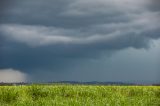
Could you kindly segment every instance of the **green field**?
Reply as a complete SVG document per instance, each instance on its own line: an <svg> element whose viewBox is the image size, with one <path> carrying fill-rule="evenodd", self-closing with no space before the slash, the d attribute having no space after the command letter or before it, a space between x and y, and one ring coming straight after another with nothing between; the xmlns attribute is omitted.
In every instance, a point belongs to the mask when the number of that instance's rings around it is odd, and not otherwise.
<svg viewBox="0 0 160 106"><path fill-rule="evenodd" d="M0 106L160 106L160 87L156 86L115 86L85 85L65 85L61 84L63 85L43 85L13 86L0 86Z"/></svg>

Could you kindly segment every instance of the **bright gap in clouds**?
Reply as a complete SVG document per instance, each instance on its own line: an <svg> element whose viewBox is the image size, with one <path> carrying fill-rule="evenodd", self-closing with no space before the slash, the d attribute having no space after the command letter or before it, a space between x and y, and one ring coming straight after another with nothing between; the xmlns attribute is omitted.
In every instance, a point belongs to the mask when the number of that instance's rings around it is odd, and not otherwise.
<svg viewBox="0 0 160 106"><path fill-rule="evenodd" d="M12 83L19 82L25 82L29 79L28 78L27 74L24 73L18 70L10 69L0 69L0 82Z"/></svg>

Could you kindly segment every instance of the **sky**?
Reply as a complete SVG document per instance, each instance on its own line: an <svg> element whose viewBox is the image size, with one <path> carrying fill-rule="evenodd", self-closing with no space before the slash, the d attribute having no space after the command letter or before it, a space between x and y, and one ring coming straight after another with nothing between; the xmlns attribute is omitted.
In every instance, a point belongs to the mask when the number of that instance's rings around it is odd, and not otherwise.
<svg viewBox="0 0 160 106"><path fill-rule="evenodd" d="M160 0L37 0L1 0L0 3L0 82L37 82L60 81L84 81L82 82L91 81L119 82L142 83L160 83L160 31Z"/></svg>

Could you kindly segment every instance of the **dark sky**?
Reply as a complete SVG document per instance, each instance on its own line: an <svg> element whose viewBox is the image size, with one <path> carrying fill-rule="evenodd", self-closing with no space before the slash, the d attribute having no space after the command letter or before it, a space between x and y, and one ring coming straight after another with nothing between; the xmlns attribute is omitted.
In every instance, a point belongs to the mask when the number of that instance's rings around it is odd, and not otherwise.
<svg viewBox="0 0 160 106"><path fill-rule="evenodd" d="M160 23L160 4L159 0L84 0L18 0L1 0L0 3L0 81L64 81L68 80L77 81L115 81L143 83L155 83L160 82L160 60L159 56L160 52Z"/></svg>

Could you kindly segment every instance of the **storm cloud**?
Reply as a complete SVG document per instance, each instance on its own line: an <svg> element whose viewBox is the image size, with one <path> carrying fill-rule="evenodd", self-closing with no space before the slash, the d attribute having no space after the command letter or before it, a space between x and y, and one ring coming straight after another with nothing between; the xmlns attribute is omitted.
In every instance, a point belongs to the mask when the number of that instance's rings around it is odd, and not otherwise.
<svg viewBox="0 0 160 106"><path fill-rule="evenodd" d="M31 74L35 70L40 70L65 71L65 67L70 67L70 65L75 63L80 64L81 62L88 61L91 59L103 58L103 57L112 55L120 51L132 48L138 50L151 48L152 42L160 38L160 10L159 6L160 4L158 0L143 0L139 1L135 0L64 0L44 0L38 0L40 1L32 0L23 1L17 0L10 0L6 1L2 0L1 2L0 19L0 53L0 68L13 68L22 70Z"/></svg>

